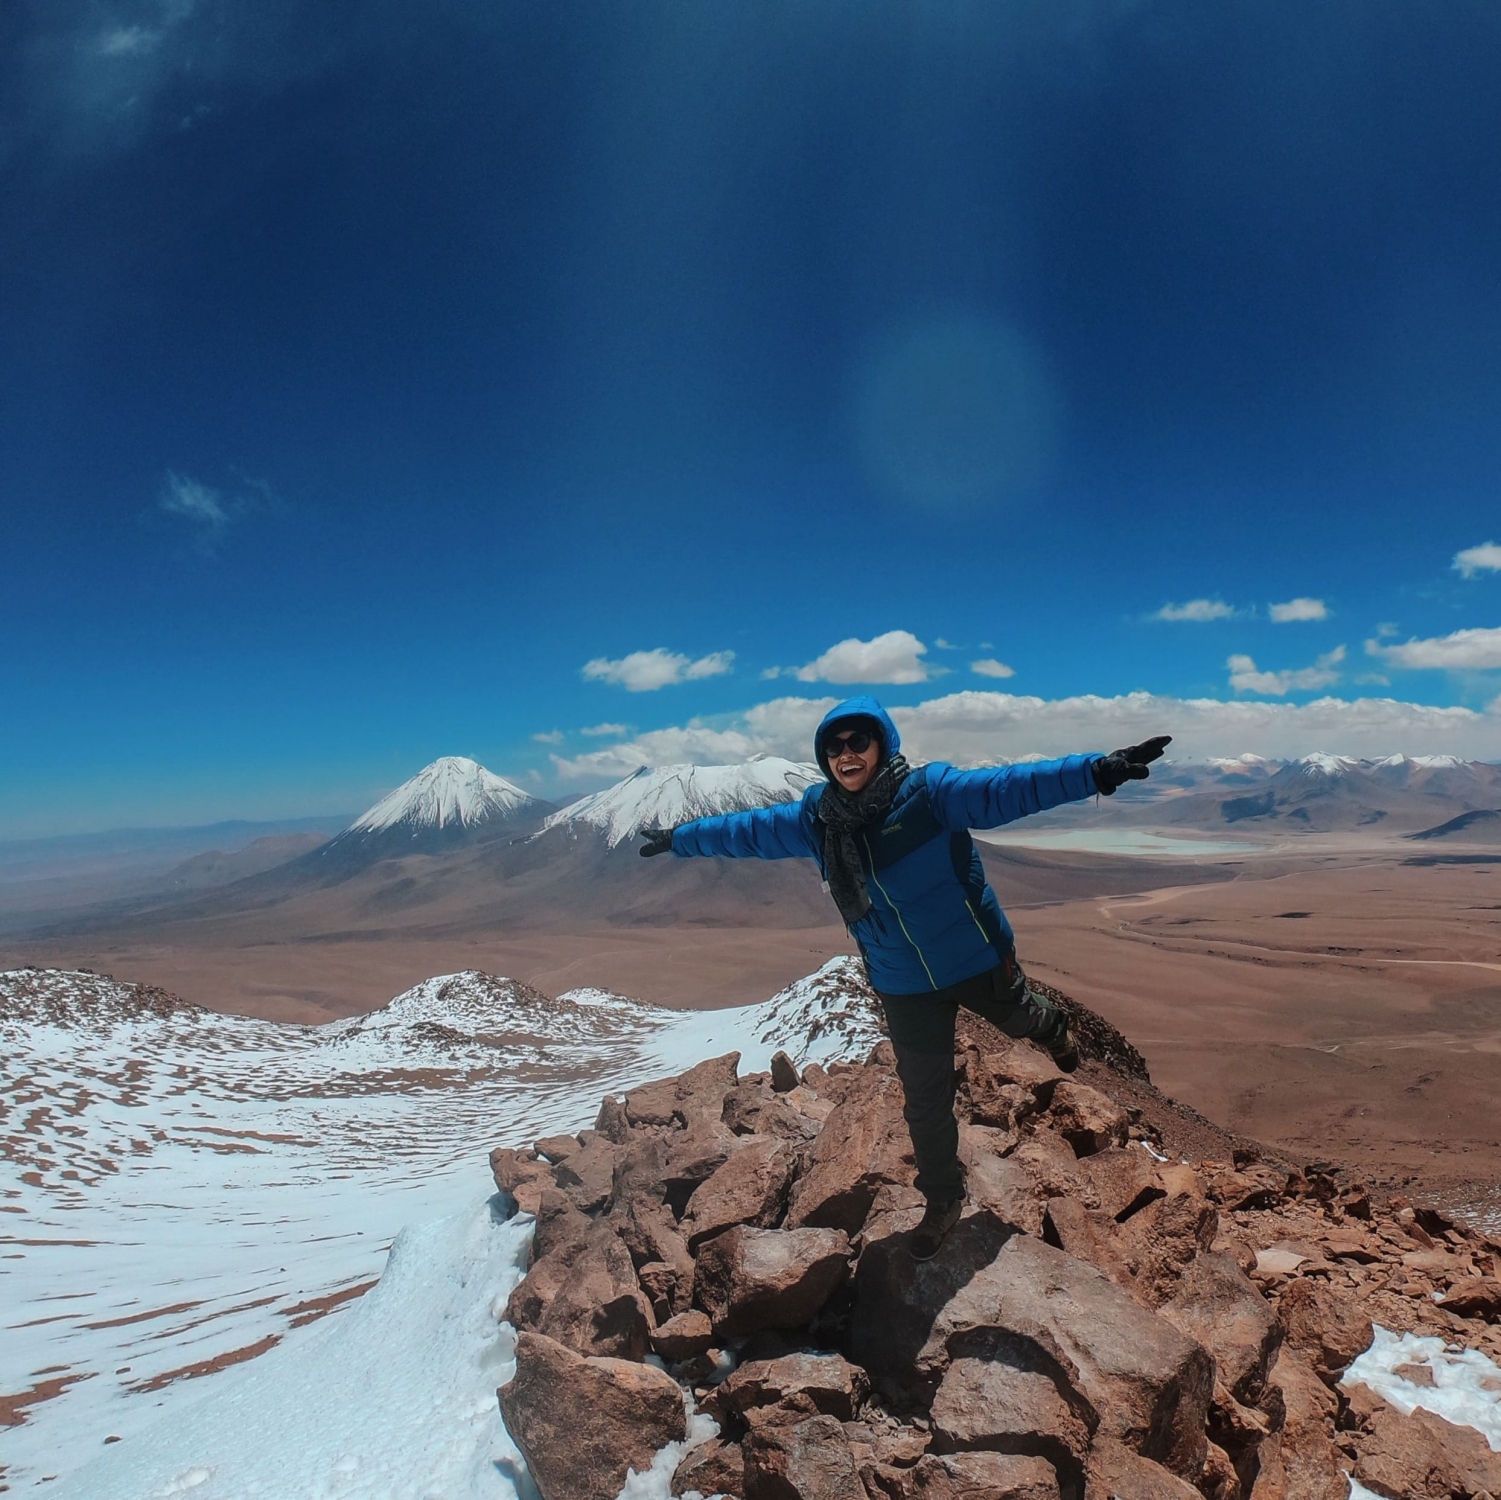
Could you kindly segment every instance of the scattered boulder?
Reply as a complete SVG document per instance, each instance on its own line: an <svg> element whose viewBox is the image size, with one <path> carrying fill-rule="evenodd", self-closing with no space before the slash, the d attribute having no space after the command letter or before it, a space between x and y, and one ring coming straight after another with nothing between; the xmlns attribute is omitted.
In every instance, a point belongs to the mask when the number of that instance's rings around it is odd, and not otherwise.
<svg viewBox="0 0 1501 1500"><path fill-rule="evenodd" d="M656 1081L629 1092L624 1100L624 1113L630 1126L672 1126L685 1127L697 1119L720 1120L725 1095L737 1085L739 1053L733 1052L722 1057L703 1061L680 1075Z"/></svg>
<svg viewBox="0 0 1501 1500"><path fill-rule="evenodd" d="M1038 1346L1066 1373L1074 1396L1098 1415L1102 1434L1119 1439L1185 1477L1196 1478L1203 1462L1207 1413L1213 1386L1213 1361L1202 1347L1137 1302L1092 1267L1030 1236L1018 1234L987 1213L962 1219L935 1258L923 1264L912 1263L904 1234L867 1244L858 1265L851 1348L877 1385L899 1401L936 1390L953 1356L978 1337L1003 1335Z"/></svg>
<svg viewBox="0 0 1501 1500"><path fill-rule="evenodd" d="M868 1500L847 1436L838 1420L831 1416L814 1415L793 1423L754 1426L743 1440L745 1500Z"/></svg>
<svg viewBox="0 0 1501 1500"><path fill-rule="evenodd" d="M1204 1500L1199 1491L1192 1485L1118 1441L1107 1439L1096 1444L1091 1451L1086 1473L1085 1500Z"/></svg>
<svg viewBox="0 0 1501 1500"><path fill-rule="evenodd" d="M1238 1401L1255 1401L1260 1395L1284 1332L1269 1304L1230 1256L1208 1252L1199 1254L1185 1272L1172 1298L1161 1306L1160 1314L1185 1334L1205 1347L1214 1356L1218 1379Z"/></svg>
<svg viewBox="0 0 1501 1500"><path fill-rule="evenodd" d="M544 1138L535 1142L534 1149L538 1155L544 1157L550 1162L555 1164L578 1152L581 1148L581 1143L578 1137L564 1134Z"/></svg>
<svg viewBox="0 0 1501 1500"><path fill-rule="evenodd" d="M788 1093L799 1086L800 1080L794 1063L785 1051L778 1050L773 1056L770 1063L771 1083L773 1089L779 1093Z"/></svg>
<svg viewBox="0 0 1501 1500"><path fill-rule="evenodd" d="M1150 1203L1167 1195L1157 1163L1142 1148L1109 1146L1082 1159L1077 1166L1088 1187L1091 1206L1118 1222L1123 1222Z"/></svg>
<svg viewBox="0 0 1501 1500"><path fill-rule="evenodd" d="M637 1280L629 1252L607 1221L585 1221L588 1227L575 1235L566 1224L511 1294L504 1315L515 1327L547 1336L579 1354L640 1361L648 1353L651 1310Z"/></svg>
<svg viewBox="0 0 1501 1500"><path fill-rule="evenodd" d="M1058 1500L1060 1492L1056 1476L1046 1460L1027 1456L978 1451L947 1455L924 1455L911 1470L884 1465L874 1476L880 1493L892 1500Z"/></svg>
<svg viewBox="0 0 1501 1500"><path fill-rule="evenodd" d="M745 1479L744 1462L740 1444L713 1438L690 1449L675 1470L671 1484L672 1495L676 1496L695 1490L706 1497L720 1494L736 1497L743 1495Z"/></svg>
<svg viewBox="0 0 1501 1500"><path fill-rule="evenodd" d="M611 1199L617 1148L604 1136L592 1133L592 1138L586 1146L565 1156L551 1171L557 1185L577 1208L584 1213L593 1214L602 1210Z"/></svg>
<svg viewBox="0 0 1501 1500"><path fill-rule="evenodd" d="M649 1336L653 1351L669 1363L679 1363L707 1353L713 1342L712 1326L707 1316L699 1310L692 1309L671 1317L654 1328Z"/></svg>
<svg viewBox="0 0 1501 1500"><path fill-rule="evenodd" d="M797 1352L770 1360L754 1361L741 1365L721 1386L722 1401L745 1417L756 1408L784 1405L801 1396L808 1411L835 1417L842 1422L851 1422L869 1393L869 1381L864 1371L836 1353Z"/></svg>
<svg viewBox="0 0 1501 1500"><path fill-rule="evenodd" d="M736 1227L701 1245L695 1265L694 1302L710 1316L718 1337L732 1337L761 1329L789 1329L806 1326L848 1274L851 1244L841 1230L817 1228L779 1230Z"/></svg>
<svg viewBox="0 0 1501 1500"><path fill-rule="evenodd" d="M525 1330L518 1336L515 1377L497 1392L507 1431L520 1449L543 1500L615 1500L631 1468L644 1473L659 1448L686 1437L686 1417L681 1391L673 1380L657 1368L627 1360L584 1357L551 1339Z"/></svg>
<svg viewBox="0 0 1501 1500"><path fill-rule="evenodd" d="M694 1190L687 1203L681 1226L691 1252L703 1241L739 1224L773 1228L783 1216L797 1161L796 1154L787 1142L775 1138L757 1137L738 1150Z"/></svg>
<svg viewBox="0 0 1501 1500"><path fill-rule="evenodd" d="M1331 1441L1337 1402L1301 1353L1283 1344L1268 1379L1283 1419L1259 1448L1259 1469L1250 1500L1347 1500L1349 1488L1342 1456Z"/></svg>
<svg viewBox="0 0 1501 1500"><path fill-rule="evenodd" d="M1309 1356L1318 1375L1329 1385L1334 1385L1348 1365L1372 1343L1373 1331L1371 1320L1355 1297L1322 1281L1302 1277L1286 1286L1277 1308L1289 1342Z"/></svg>
<svg viewBox="0 0 1501 1500"><path fill-rule="evenodd" d="M1469 1500L1478 1495L1501 1494L1501 1455L1492 1451L1483 1435L1473 1428L1458 1426L1420 1407L1406 1416L1383 1401L1373 1403L1358 1439L1359 1454L1354 1469L1355 1478L1369 1489L1392 1500Z"/></svg>
<svg viewBox="0 0 1501 1500"><path fill-rule="evenodd" d="M1112 1146L1123 1147L1128 1137L1129 1119L1124 1109L1099 1091L1073 1079L1064 1078L1054 1087L1049 1113L1055 1127L1073 1148L1077 1157L1087 1157Z"/></svg>
<svg viewBox="0 0 1501 1500"><path fill-rule="evenodd" d="M978 1449L1046 1457L1058 1471L1077 1474L1099 1421L1098 1414L1071 1391L1067 1372L1030 1341L1002 1338L984 1347L984 1357L957 1357L950 1363L933 1401L930 1412L935 1450L941 1453Z"/></svg>
<svg viewBox="0 0 1501 1500"><path fill-rule="evenodd" d="M872 1070L868 1079L833 1109L809 1150L806 1167L792 1191L785 1223L789 1229L816 1227L838 1229L851 1236L858 1234L882 1184L911 1184L916 1168L903 1112L903 1097L899 1081L883 1071Z"/></svg>

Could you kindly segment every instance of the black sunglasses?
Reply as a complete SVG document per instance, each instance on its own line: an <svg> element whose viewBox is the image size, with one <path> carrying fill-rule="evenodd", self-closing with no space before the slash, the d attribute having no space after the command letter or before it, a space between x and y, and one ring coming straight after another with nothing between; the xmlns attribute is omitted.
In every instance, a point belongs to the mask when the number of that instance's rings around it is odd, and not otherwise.
<svg viewBox="0 0 1501 1500"><path fill-rule="evenodd" d="M866 730L857 730L844 735L829 735L825 741L825 757L831 760L837 755L847 750L857 754L864 754L876 737Z"/></svg>

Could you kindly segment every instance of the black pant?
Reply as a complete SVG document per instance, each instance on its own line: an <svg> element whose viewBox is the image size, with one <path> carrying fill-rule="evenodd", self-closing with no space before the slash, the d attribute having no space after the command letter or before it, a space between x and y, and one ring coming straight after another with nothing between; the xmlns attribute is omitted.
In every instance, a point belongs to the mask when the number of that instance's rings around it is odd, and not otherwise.
<svg viewBox="0 0 1501 1500"><path fill-rule="evenodd" d="M958 1158L958 1125L954 1114L955 1086L954 1046L957 1014L962 1005L1014 1038L1036 1038L1046 1045L1063 1036L1067 1019L1048 1001L1029 989L1014 955L1008 955L997 967L936 992L902 995L878 993L883 1004L905 1097L904 1116L908 1125L918 1169L916 1186L929 1200L947 1202L963 1195L963 1174Z"/></svg>

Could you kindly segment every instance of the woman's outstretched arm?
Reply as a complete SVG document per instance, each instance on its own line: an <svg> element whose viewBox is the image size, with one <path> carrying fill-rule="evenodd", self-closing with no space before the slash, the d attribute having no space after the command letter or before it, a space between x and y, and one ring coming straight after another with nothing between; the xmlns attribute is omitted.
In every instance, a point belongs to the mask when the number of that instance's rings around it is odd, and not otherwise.
<svg viewBox="0 0 1501 1500"><path fill-rule="evenodd" d="M815 850L804 823L801 801L794 801L735 813L704 818L677 827L672 834L672 853L681 856L708 856L771 859L814 856Z"/></svg>
<svg viewBox="0 0 1501 1500"><path fill-rule="evenodd" d="M1088 753L1053 760L1002 767L961 771L947 764L928 768L929 803L942 824L955 829L995 827L1070 802L1093 796L1099 790L1093 772L1094 763L1104 758L1100 753Z"/></svg>

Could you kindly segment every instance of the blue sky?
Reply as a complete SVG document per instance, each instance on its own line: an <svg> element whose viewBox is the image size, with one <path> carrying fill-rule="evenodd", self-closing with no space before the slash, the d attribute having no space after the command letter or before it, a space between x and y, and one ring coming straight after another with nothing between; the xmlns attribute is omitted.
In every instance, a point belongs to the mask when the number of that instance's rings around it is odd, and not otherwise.
<svg viewBox="0 0 1501 1500"><path fill-rule="evenodd" d="M1142 723L1160 723L1196 752L1501 750L1501 91L1501 19L1488 4L1048 1L603 3L18 0L0 22L0 697L0 836L357 809L439 753L468 753L554 797L602 783L641 758L798 751L821 701L875 684L930 756L1104 748Z"/></svg>

